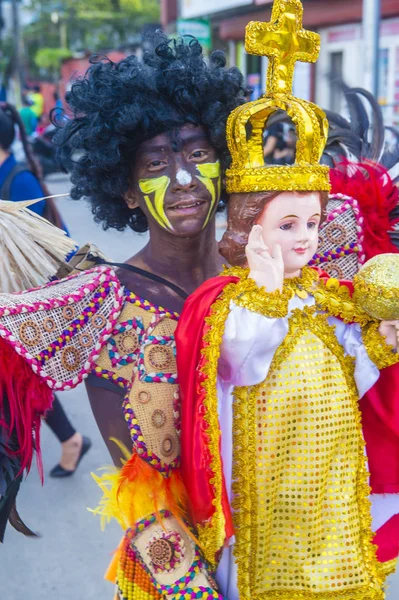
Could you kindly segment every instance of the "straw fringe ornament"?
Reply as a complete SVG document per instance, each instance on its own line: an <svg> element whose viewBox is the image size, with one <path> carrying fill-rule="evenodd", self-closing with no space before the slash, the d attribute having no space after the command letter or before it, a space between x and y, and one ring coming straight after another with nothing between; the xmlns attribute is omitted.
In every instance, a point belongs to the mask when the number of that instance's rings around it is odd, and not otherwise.
<svg viewBox="0 0 399 600"><path fill-rule="evenodd" d="M13 202L0 200L0 289L2 293L12 293L38 286L46 283L54 276L60 265L71 252L77 248L77 244L72 240L61 230L50 223L45 219L30 211L28 207L37 202L47 198L40 198L21 202ZM58 196L65 196L68 194L61 194Z"/></svg>

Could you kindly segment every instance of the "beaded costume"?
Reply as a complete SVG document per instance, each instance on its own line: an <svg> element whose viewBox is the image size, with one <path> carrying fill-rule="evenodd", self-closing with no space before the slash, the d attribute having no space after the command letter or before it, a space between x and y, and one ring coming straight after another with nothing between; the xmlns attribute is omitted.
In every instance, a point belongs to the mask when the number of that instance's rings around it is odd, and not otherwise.
<svg viewBox="0 0 399 600"><path fill-rule="evenodd" d="M105 494L100 505L94 512L101 515L103 523L115 517L126 532L110 569L109 578L117 583L117 599L130 600L161 597L173 591L178 599L182 590L191 597L218 598L219 594L210 589L205 575L207 567L195 543L195 538L185 520L185 494L178 469L179 463L180 406L177 382L174 331L177 324L178 315L141 299L122 286L112 270L106 267L98 267L17 295L0 294L0 348L17 366L4 384L9 386L16 375L20 381L27 379L49 391L72 389L88 376L109 380L124 391L122 407L131 436L133 453L127 452L122 469L94 477ZM29 393L22 408L15 399L16 420L21 423L30 415L33 420L40 416ZM29 431L20 430L21 447L25 448L23 465L29 465L32 457L32 446L28 449L23 441L31 436ZM202 586L190 585L195 578L201 582ZM12 347L23 359L13 355ZM32 371L26 372L27 364Z"/></svg>

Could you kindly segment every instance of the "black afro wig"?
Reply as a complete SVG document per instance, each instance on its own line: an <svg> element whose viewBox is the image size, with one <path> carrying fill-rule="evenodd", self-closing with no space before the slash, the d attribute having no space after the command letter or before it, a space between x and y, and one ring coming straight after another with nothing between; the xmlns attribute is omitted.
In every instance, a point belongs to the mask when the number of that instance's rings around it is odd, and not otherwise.
<svg viewBox="0 0 399 600"><path fill-rule="evenodd" d="M71 195L73 199L88 198L96 221L102 223L104 228L123 230L128 226L138 233L148 229L147 219L141 209L129 209L124 201L138 146L143 142L169 130L174 130L188 123L204 126L211 143L219 153L224 169L228 166L229 159L225 129L229 113L244 101L244 78L237 68L226 69L225 55L220 51L213 52L208 62L204 60L199 42L193 38L173 40L158 31L151 40L152 50L144 53L142 60L132 55L116 64L105 58L93 57L85 77L74 82L66 97L72 117L56 124L59 128L55 137L61 164L65 170L70 172L73 185Z"/></svg>

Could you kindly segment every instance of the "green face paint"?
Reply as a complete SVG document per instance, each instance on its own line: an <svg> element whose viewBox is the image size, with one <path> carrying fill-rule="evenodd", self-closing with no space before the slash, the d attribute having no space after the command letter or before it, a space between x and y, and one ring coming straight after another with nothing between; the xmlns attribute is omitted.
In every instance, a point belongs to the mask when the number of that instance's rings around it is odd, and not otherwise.
<svg viewBox="0 0 399 600"><path fill-rule="evenodd" d="M172 230L174 229L166 216L164 209L164 201L166 192L171 180L167 175L159 177L139 180L139 187L144 196L145 203L150 213L154 219L162 228ZM149 194L155 194L152 202Z"/></svg>
<svg viewBox="0 0 399 600"><path fill-rule="evenodd" d="M208 163L198 164L196 168L200 175L197 175L197 177L210 193L211 197L211 202L207 217L203 226L204 229L210 220L214 207L219 201L221 194L221 173L220 162L217 161L212 163Z"/></svg>

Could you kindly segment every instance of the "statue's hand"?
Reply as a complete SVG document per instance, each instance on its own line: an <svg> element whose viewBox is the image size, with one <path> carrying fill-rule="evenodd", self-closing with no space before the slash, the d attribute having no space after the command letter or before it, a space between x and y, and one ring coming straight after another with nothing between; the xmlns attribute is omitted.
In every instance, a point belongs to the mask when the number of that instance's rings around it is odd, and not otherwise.
<svg viewBox="0 0 399 600"><path fill-rule="evenodd" d="M379 326L379 331L381 335L385 337L386 343L394 347L396 351L398 348L399 323L399 321L382 321Z"/></svg>
<svg viewBox="0 0 399 600"><path fill-rule="evenodd" d="M280 245L276 244L270 252L263 239L263 228L259 225L254 225L249 236L248 243L245 250L250 271L249 276L260 286L265 287L268 292L281 291L283 286L284 276L284 265Z"/></svg>

